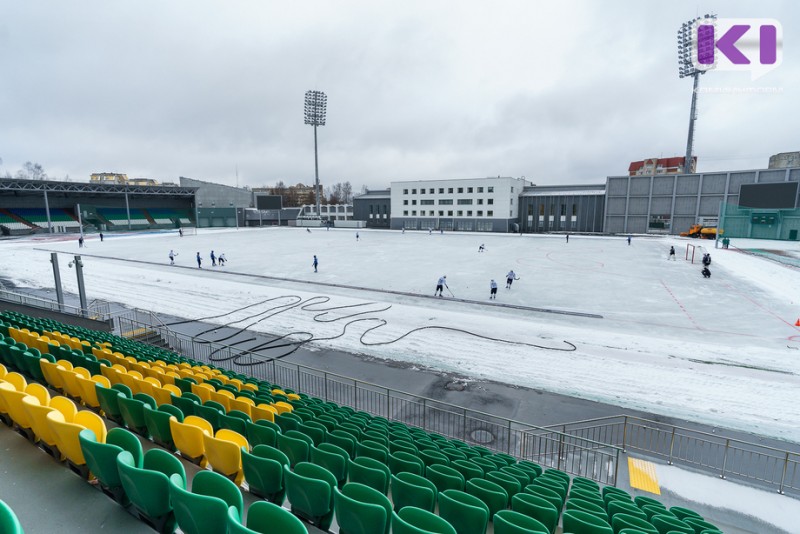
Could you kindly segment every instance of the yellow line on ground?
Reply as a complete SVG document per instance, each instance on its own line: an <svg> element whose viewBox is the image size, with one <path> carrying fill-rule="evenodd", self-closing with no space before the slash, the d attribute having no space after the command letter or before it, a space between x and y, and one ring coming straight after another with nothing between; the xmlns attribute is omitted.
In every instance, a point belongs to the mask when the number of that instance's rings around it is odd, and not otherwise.
<svg viewBox="0 0 800 534"><path fill-rule="evenodd" d="M652 493L657 495L661 494L656 473L656 468L654 463L639 459L629 457L628 462L630 481L631 487Z"/></svg>

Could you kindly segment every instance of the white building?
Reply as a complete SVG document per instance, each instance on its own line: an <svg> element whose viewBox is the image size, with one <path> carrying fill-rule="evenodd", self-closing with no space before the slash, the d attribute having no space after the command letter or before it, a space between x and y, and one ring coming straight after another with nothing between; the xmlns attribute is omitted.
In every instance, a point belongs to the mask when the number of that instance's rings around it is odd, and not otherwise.
<svg viewBox="0 0 800 534"><path fill-rule="evenodd" d="M524 187L531 184L524 179L507 177L450 180L397 181L391 183L391 228L396 229L434 229L472 231L505 232L514 229L518 219L519 195Z"/></svg>

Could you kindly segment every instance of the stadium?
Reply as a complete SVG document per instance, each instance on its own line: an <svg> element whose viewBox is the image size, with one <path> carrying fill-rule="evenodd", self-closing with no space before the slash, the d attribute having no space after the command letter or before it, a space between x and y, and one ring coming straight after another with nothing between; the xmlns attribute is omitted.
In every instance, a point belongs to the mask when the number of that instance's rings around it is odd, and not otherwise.
<svg viewBox="0 0 800 534"><path fill-rule="evenodd" d="M730 2L726 19L710 13L677 26L678 72L675 77L675 5L511 2L502 5L278 4L89 6L14 6L0 30L7 72L21 73L2 86L0 181L0 534L96 532L212 534L780 534L797 532L800 513L800 275L800 152L790 152L797 101L784 96L797 70L783 66L783 21L797 19L793 3L759 6L764 18L750 19L752 6Z"/></svg>

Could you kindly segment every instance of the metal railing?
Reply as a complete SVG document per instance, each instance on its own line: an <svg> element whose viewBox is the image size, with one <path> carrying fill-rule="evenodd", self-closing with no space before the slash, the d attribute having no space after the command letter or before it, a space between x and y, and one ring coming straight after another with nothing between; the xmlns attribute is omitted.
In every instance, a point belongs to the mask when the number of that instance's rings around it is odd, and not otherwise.
<svg viewBox="0 0 800 534"><path fill-rule="evenodd" d="M269 357L222 344L206 341L175 332L151 322L135 320L127 316L114 318L122 332L141 332L145 330L155 332L176 352L206 364L211 364L345 406L452 438L524 459L535 461L545 466L558 468L571 474L589 477L605 484L615 485L621 447L556 431L466 408L325 371Z"/></svg>
<svg viewBox="0 0 800 534"><path fill-rule="evenodd" d="M113 316L110 303L97 299L88 304L85 310L77 306L66 304L60 304L54 300L16 292L0 287L0 301L4 301L17 304L57 312L65 313L79 316L103 322L107 322L111 320Z"/></svg>
<svg viewBox="0 0 800 534"><path fill-rule="evenodd" d="M735 480L800 498L800 443L795 451L771 447L738 439L631 416L621 415L612 417L600 418L547 427L578 439L584 439L606 443L621 447L626 451L638 451L648 456L665 461L669 465L684 466L725 479Z"/></svg>

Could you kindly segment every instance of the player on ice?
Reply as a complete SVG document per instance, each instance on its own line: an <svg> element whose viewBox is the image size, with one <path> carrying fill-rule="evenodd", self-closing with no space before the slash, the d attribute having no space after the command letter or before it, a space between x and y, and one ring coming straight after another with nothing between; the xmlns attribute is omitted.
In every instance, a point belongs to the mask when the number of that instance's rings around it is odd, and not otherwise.
<svg viewBox="0 0 800 534"><path fill-rule="evenodd" d="M171 249L169 253L170 265L174 265L174 259L178 254L176 253Z"/></svg>
<svg viewBox="0 0 800 534"><path fill-rule="evenodd" d="M212 263L212 266L217 266L216 261L216 257L214 251L212 250L210 254L210 258Z"/></svg>
<svg viewBox="0 0 800 534"><path fill-rule="evenodd" d="M478 249L479 253L481 253L485 251L485 247L484 244L481 244Z"/></svg>
<svg viewBox="0 0 800 534"><path fill-rule="evenodd" d="M506 288L510 289L512 284L514 280L518 279L515 274L513 270L510 270L507 275L507 283Z"/></svg>
<svg viewBox="0 0 800 534"><path fill-rule="evenodd" d="M490 299L496 299L497 290L498 286L496 281L493 278L490 282Z"/></svg>
<svg viewBox="0 0 800 534"><path fill-rule="evenodd" d="M359 239L359 234L360 233L356 232L356 240L359 241L360 237Z"/></svg>
<svg viewBox="0 0 800 534"><path fill-rule="evenodd" d="M313 266L315 274L317 271L318 273L318 260L316 255L314 255L313 258L312 266Z"/></svg>
<svg viewBox="0 0 800 534"><path fill-rule="evenodd" d="M442 297L443 295L443 289L444 287L448 287L446 281L446 275L444 275L438 279L436 289L434 296L437 296Z"/></svg>
<svg viewBox="0 0 800 534"><path fill-rule="evenodd" d="M201 269L202 259L199 252L197 252L196 256L196 260L199 268Z"/></svg>
<svg viewBox="0 0 800 534"><path fill-rule="evenodd" d="M669 255L668 259L675 261L676 261L676 255L675 251L674 246L671 246L670 248Z"/></svg>
<svg viewBox="0 0 800 534"><path fill-rule="evenodd" d="M221 253L218 257L217 259L219 266L224 266L226 261L227 261L224 253Z"/></svg>
<svg viewBox="0 0 800 534"><path fill-rule="evenodd" d="M711 277L711 273L707 266L704 266L704 267L701 272L704 278L709 278Z"/></svg>

